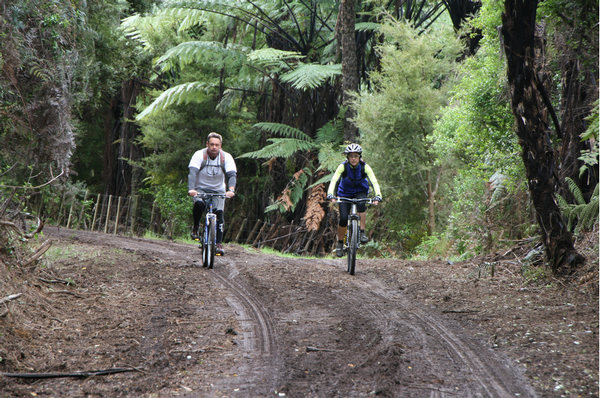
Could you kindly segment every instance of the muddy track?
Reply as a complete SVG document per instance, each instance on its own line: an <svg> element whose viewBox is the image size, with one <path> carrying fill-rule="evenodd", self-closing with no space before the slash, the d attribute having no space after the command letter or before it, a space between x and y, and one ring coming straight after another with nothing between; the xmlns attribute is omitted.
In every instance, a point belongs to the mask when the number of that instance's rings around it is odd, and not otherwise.
<svg viewBox="0 0 600 398"><path fill-rule="evenodd" d="M253 397L283 394L288 397L355 397L374 395L396 397L537 397L536 393L527 383L520 368L473 336L471 332L437 311L412 301L408 295L399 289L393 266L381 273L377 260L358 260L356 276L347 275L345 260L314 260L281 258L254 253L237 246L226 246L226 257L216 257L215 269L210 270L200 267L198 248L193 245L122 237L77 231L61 231L60 236L76 236L79 241L117 247L155 258L173 266L189 268L190 276L208 279L226 300L227 305L219 309L236 317L239 326L238 339L241 343L232 354L240 358L229 372L237 376L235 380L221 378L211 383L212 389L202 394L190 392L184 396L236 396ZM49 229L50 236L59 232Z"/></svg>

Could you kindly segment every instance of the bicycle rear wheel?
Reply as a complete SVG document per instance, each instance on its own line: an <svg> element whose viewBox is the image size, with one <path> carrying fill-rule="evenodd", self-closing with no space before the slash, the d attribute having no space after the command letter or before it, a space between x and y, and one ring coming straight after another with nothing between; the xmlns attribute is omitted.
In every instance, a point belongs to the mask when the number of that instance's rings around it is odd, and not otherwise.
<svg viewBox="0 0 600 398"><path fill-rule="evenodd" d="M358 221L353 219L348 227L349 231L347 256L348 264L348 271L351 275L355 275L355 268L356 258L358 243Z"/></svg>
<svg viewBox="0 0 600 398"><path fill-rule="evenodd" d="M208 268L213 268L216 249L216 219L214 218L209 219L208 235L207 254Z"/></svg>

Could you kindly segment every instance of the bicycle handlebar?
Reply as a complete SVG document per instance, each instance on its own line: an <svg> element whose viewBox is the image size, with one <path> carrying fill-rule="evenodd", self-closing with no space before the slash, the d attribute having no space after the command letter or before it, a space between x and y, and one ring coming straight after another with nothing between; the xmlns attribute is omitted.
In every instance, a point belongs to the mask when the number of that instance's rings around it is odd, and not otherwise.
<svg viewBox="0 0 600 398"><path fill-rule="evenodd" d="M203 199L215 197L223 198L228 199L228 197L224 194L218 194L202 193L199 193L193 197L195 198L199 198Z"/></svg>
<svg viewBox="0 0 600 398"><path fill-rule="evenodd" d="M354 198L338 197L334 197L335 200L338 201L353 203L359 203L364 202L368 204L373 204L374 199L368 198Z"/></svg>

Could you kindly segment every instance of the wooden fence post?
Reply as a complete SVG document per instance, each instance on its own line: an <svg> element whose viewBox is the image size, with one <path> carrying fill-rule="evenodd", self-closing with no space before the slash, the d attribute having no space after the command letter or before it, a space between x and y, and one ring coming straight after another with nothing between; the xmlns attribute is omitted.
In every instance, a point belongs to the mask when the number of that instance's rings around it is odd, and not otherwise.
<svg viewBox="0 0 600 398"><path fill-rule="evenodd" d="M266 222L264 222L263 225L260 230L256 237L256 238L252 244L252 246L256 245L260 240L263 235L264 235L264 231L266 227L269 224Z"/></svg>
<svg viewBox="0 0 600 398"><path fill-rule="evenodd" d="M116 215L115 222L114 234L118 233L117 232L119 219L121 206L122 197L119 196L118 202Z"/></svg>
<svg viewBox="0 0 600 398"><path fill-rule="evenodd" d="M154 216L155 210L155 202L156 204L155 200L152 205L151 215L149 228L150 228L151 231L153 227L154 220L155 214Z"/></svg>
<svg viewBox="0 0 600 398"><path fill-rule="evenodd" d="M98 194L98 197L95 210L92 224L91 231L94 231L95 228L95 224L97 216L99 206L101 195L102 194Z"/></svg>
<svg viewBox="0 0 600 398"><path fill-rule="evenodd" d="M132 195L132 200L131 223L131 230L133 235L137 235L138 216L139 202L139 196L137 195Z"/></svg>
<svg viewBox="0 0 600 398"><path fill-rule="evenodd" d="M124 199L127 200L128 200L127 209L126 215L125 216L124 227L124 231L125 235L127 233L127 229L131 207L131 197L127 198Z"/></svg>
<svg viewBox="0 0 600 398"><path fill-rule="evenodd" d="M74 197L71 203L71 204L69 212L68 220L66 226L67 230L70 226L70 224L72 216L73 209L75 201L76 198Z"/></svg>
<svg viewBox="0 0 600 398"><path fill-rule="evenodd" d="M248 244L252 243L256 233L257 233L258 229L262 223L262 220L258 219L256 223L248 237L246 241L246 244Z"/></svg>
<svg viewBox="0 0 600 398"><path fill-rule="evenodd" d="M85 212L87 198L89 193L89 190L86 190L82 204L82 206L77 223L77 227L75 228L79 229L79 226L82 220L84 220L84 216ZM85 226L85 221L84 223L84 228Z"/></svg>
<svg viewBox="0 0 600 398"><path fill-rule="evenodd" d="M234 243L238 243L241 235L245 227L247 220L247 218L246 217L243 221L241 226L238 232L234 241Z"/></svg>
<svg viewBox="0 0 600 398"><path fill-rule="evenodd" d="M108 205L107 209L105 225L104 229L104 233L107 233L108 229L109 220L110 220L111 207L112 199L112 195L109 195Z"/></svg>

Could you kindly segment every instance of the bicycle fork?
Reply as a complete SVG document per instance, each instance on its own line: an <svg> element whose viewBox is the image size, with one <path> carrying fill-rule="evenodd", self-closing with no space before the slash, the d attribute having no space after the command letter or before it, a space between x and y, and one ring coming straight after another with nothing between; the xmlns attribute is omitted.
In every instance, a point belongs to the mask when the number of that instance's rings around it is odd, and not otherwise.
<svg viewBox="0 0 600 398"><path fill-rule="evenodd" d="M360 216L357 214L351 214L348 219L348 224L346 234L344 238L344 247L347 251L349 247L350 238L352 233L359 234L360 226ZM352 231L352 222L353 220L357 220L357 225L359 226L359 230L357 231ZM357 249L360 248L360 237L358 234L357 239Z"/></svg>

